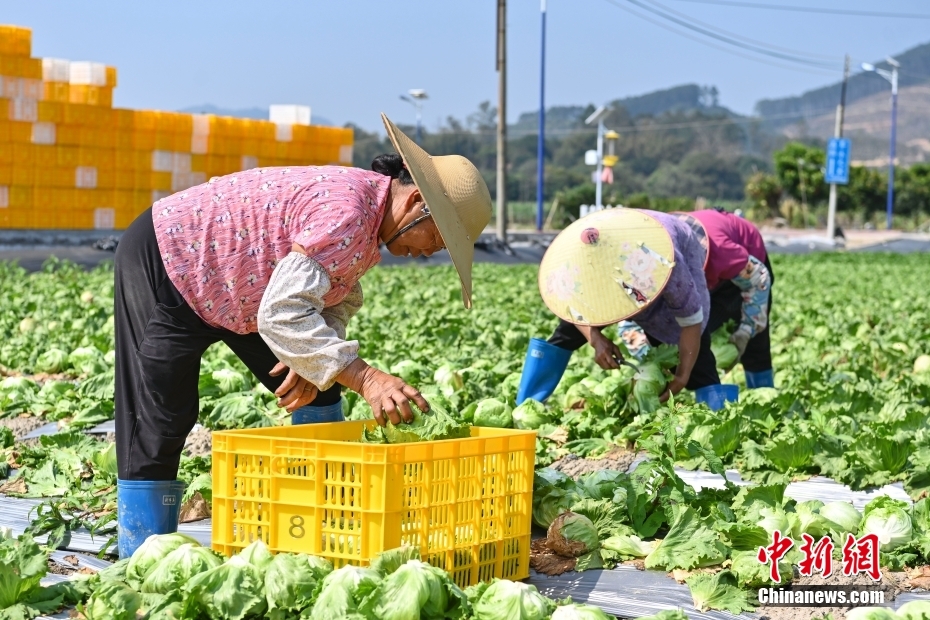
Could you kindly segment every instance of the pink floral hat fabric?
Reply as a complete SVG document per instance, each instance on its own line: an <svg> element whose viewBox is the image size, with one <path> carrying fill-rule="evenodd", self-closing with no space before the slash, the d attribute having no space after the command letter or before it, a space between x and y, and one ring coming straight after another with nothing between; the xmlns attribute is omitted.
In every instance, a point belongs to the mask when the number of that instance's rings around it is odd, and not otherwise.
<svg viewBox="0 0 930 620"><path fill-rule="evenodd" d="M545 304L557 316L574 324L600 326L612 324L635 315L661 295L674 265L674 249L668 233L657 220L641 211L625 208L615 208L594 213L578 220L565 229L555 238L542 259L538 279L539 289Z"/></svg>

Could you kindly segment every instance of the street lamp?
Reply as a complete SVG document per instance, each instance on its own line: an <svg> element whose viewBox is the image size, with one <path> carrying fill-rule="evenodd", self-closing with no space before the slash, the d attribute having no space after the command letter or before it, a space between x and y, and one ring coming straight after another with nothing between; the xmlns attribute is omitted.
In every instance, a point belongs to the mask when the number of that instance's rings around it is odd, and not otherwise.
<svg viewBox="0 0 930 620"><path fill-rule="evenodd" d="M428 98L426 91L422 89L410 89L408 92L409 96L401 94L400 99L409 103L416 108L416 141L418 145L421 140L421 128L422 106L422 101Z"/></svg>
<svg viewBox="0 0 930 620"><path fill-rule="evenodd" d="M544 103L545 85L545 45L546 23L546 0L541 0L541 46L540 79L540 94L539 125L537 151L537 210L536 223L537 231L541 232L543 228L543 203L544 181L544 156L545 134L545 107Z"/></svg>
<svg viewBox="0 0 930 620"><path fill-rule="evenodd" d="M896 145L896 117L898 86L898 69L901 65L894 59L889 57L885 60L893 67L891 71L878 68L869 63L862 63L861 67L864 71L876 73L891 83L892 92L891 133L890 141L889 172L886 211L886 226L889 231L892 227L893 204L894 196L894 176L895 168L894 164Z"/></svg>
<svg viewBox="0 0 930 620"><path fill-rule="evenodd" d="M612 111L604 106L601 106L585 120L585 124L589 125L597 123L597 149L596 153L597 157L596 166L596 206L599 210L602 205L602 179L604 152L604 135L605 131L604 120Z"/></svg>

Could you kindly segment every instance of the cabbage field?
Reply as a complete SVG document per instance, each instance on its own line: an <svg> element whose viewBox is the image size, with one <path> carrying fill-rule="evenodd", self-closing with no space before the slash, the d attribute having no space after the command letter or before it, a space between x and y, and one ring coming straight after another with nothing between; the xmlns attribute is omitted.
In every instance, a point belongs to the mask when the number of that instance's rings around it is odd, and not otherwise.
<svg viewBox="0 0 930 620"><path fill-rule="evenodd" d="M627 561L675 574L689 585L697 609L753 610L755 586L772 584L768 569L755 558L777 530L797 542L780 564L783 583L797 577L802 534L832 539L838 566L847 535L877 534L884 568L898 572L930 564L930 314L926 294L926 258L919 255L831 254L772 257L776 274L772 335L777 388L742 392L740 402L713 413L684 393L667 405L657 403L663 376L675 362L674 347L652 349L635 369L600 370L587 347L575 354L560 386L546 404L514 402L529 338L548 337L556 323L538 297L535 266L475 265L474 310L463 310L457 278L451 268L378 268L364 276L365 306L348 328L366 360L420 387L430 402L451 416L444 428L465 424L535 429L538 433L533 519L543 540L538 548L564 570L594 570ZM180 537L164 540L131 570L124 561L102 572L46 588L39 587L48 551L81 526L104 538L115 536L115 454L111 443L82 432L113 418L113 269L107 265L88 271L52 260L37 274L0 262L0 481L0 494L41 499L26 536L0 540L0 619L29 617L79 603L86 618L134 618L140 609L150 618L513 618L596 619L606 617L596 609L545 599L530 586L503 581L462 591L442 572L420 562L414 550L395 550L376 568L334 570L319 559L287 554L264 559L260 547L226 560ZM225 346L215 346L205 355L200 374L200 423L208 430L287 424L274 399ZM822 475L860 491L900 482L913 502L878 496L860 511L846 502L796 501L785 495L787 483ZM210 454L202 450L182 458L180 477L188 483L185 507L210 505ZM567 455L592 459L619 451L640 456L632 471L599 470L571 478L558 470ZM682 481L679 470L737 471L749 487L726 482L698 491ZM366 402L346 392L347 418L371 417ZM57 421L58 433L23 442L26 431ZM318 600L345 606L341 615L326 616ZM385 600L416 600L407 608L391 608ZM739 366L723 380L742 384ZM36 546L30 535L48 535L48 546ZM145 584L159 579L185 588Z"/></svg>

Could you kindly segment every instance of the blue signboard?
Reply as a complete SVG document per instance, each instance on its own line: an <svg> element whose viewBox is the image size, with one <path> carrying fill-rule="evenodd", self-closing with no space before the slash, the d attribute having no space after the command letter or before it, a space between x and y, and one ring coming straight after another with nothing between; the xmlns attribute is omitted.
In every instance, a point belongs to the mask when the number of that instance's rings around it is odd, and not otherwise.
<svg viewBox="0 0 930 620"><path fill-rule="evenodd" d="M848 184L849 180L849 170L850 140L843 138L834 138L829 141L827 148L827 162L825 176L825 182L829 184Z"/></svg>

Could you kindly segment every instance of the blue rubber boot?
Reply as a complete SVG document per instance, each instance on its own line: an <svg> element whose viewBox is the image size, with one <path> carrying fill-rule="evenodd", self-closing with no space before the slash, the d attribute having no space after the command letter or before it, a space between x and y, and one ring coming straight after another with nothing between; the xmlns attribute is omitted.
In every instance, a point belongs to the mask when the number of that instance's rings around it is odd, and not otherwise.
<svg viewBox="0 0 930 620"><path fill-rule="evenodd" d="M573 352L551 344L543 340L533 338L530 342L516 400L517 405L530 398L541 402L545 400L552 394L562 377Z"/></svg>
<svg viewBox="0 0 930 620"><path fill-rule="evenodd" d="M313 406L307 405L299 408L292 413L291 424L296 425L331 422L340 422L345 420L343 412L343 401L341 398L338 402L327 406Z"/></svg>
<svg viewBox="0 0 930 620"><path fill-rule="evenodd" d="M118 550L120 559L128 558L151 535L173 533L177 531L181 505L185 484L180 481L142 481L118 480L117 514L118 522Z"/></svg>
<svg viewBox="0 0 930 620"><path fill-rule="evenodd" d="M694 392L696 402L700 403L704 403L713 411L722 410L727 402L734 402L738 400L739 389L737 385L727 384L718 384L700 388Z"/></svg>
<svg viewBox="0 0 930 620"><path fill-rule="evenodd" d="M752 372L744 371L747 388L751 389L767 387L774 387L774 374L772 369L758 372Z"/></svg>

